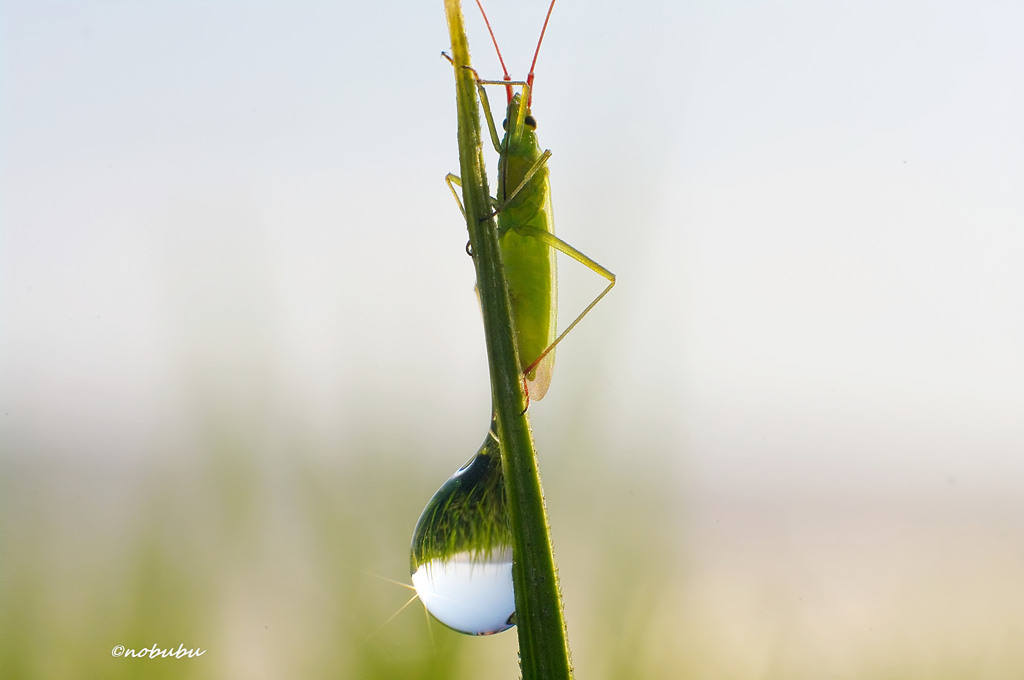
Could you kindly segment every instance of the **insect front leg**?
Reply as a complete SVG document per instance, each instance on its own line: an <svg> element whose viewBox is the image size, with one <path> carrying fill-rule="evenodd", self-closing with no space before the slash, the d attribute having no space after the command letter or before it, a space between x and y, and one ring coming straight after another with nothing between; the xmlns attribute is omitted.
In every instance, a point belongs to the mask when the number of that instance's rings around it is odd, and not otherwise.
<svg viewBox="0 0 1024 680"><path fill-rule="evenodd" d="M522 86L522 96L524 100L528 99L531 86L525 81L499 80L482 80L477 76L477 85L490 136L495 149L499 154L503 152L501 141L493 116L486 91L485 86L490 85L499 85L504 87L515 86ZM519 120L515 121L515 125L523 125L521 118L525 116L526 108L521 106Z"/></svg>
<svg viewBox="0 0 1024 680"><path fill-rule="evenodd" d="M491 81L481 81L477 75L477 86L489 133L494 147L497 152L501 154L501 141L497 131L493 116L484 85Z"/></svg>
<svg viewBox="0 0 1024 680"><path fill-rule="evenodd" d="M519 85L523 87L525 93L529 92L529 85L524 81L498 81L481 79L479 75L475 69L467 65L462 66L471 71L476 82L481 103L487 123L488 129L494 149L501 154L501 141L494 120L485 87L487 85L500 85L507 87L514 85ZM454 67L454 61L446 53L442 52L442 56L446 58Z"/></svg>

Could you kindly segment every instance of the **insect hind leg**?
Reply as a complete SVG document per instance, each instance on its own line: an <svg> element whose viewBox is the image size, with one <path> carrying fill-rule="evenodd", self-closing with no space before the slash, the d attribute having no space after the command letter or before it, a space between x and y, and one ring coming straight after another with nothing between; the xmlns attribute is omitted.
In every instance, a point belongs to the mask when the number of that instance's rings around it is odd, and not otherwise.
<svg viewBox="0 0 1024 680"><path fill-rule="evenodd" d="M607 280L608 284L554 340L531 364L524 369L524 375L528 374L542 362L554 349L603 298L609 293L616 283L616 277L612 272L569 244L548 231L528 225L521 225L512 229L523 235L536 238L552 248L570 257Z"/></svg>

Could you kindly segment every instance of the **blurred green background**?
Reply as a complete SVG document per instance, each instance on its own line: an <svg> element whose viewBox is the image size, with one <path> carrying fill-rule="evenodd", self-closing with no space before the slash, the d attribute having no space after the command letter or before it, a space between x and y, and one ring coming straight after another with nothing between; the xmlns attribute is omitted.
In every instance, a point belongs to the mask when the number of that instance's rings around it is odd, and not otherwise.
<svg viewBox="0 0 1024 680"><path fill-rule="evenodd" d="M1023 9L1011 2L559 2L538 64L534 111L551 164L558 233L620 276L617 288L561 346L550 395L531 407L578 678L1021 678L1024 674L1024 246L1024 82ZM429 621L417 602L406 608L409 540L419 512L439 485L477 449L490 416L483 342L461 217L441 179L457 165L454 100L442 3L9 2L0 7L0 678L517 678L515 633L468 639ZM494 0L487 6L514 77L525 75L547 3ZM562 325L602 287L601 280L569 262L560 263ZM112 659L112 647L205 648L192 660ZM480 73L500 75L479 17L465 8Z"/></svg>

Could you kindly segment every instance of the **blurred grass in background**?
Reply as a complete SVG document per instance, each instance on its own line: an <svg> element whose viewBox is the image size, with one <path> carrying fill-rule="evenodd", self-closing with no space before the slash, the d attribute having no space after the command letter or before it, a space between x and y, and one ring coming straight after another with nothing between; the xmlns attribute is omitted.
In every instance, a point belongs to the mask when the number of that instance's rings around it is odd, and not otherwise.
<svg viewBox="0 0 1024 680"><path fill-rule="evenodd" d="M1020 3L798 2L659 3L639 12L620 3L559 3L545 43L537 115L554 155L551 165L559 233L620 276L616 289L560 348L554 385L533 416L578 677L743 680L1024 679L1024 365L1021 66ZM515 633L471 639L429 623L417 602L389 621L410 593L385 579L407 582L411 529L431 494L480 444L489 415L482 335L460 216L440 178L457 165L450 65L438 56L448 43L441 4L331 3L122 3L93 0L56 13L48 2L0 3L0 366L0 678L517 678ZM546 3L487 3L511 64L528 64ZM602 287L570 263L558 270L563 324ZM112 646L147 647L207 649L195 660L113 659ZM480 21L471 38L482 74L500 74Z"/></svg>
<svg viewBox="0 0 1024 680"><path fill-rule="evenodd" d="M199 424L196 448L155 466L107 464L83 459L44 464L45 457L5 454L3 465L0 610L0 678L274 678L278 677L427 678L517 677L515 633L470 639L429 620L417 602L389 620L411 594L386 579L407 582L408 538L420 508L443 480L407 453L415 443L370 427L348 441L350 455L333 457L295 431L290 449L269 457L265 428L235 425L227 418ZM577 450L541 442L542 450L558 450L560 456L542 461L578 677L583 678L995 678L1018 679L1024 674L1024 545L1018 524L930 514L925 518L890 509L739 500L693 506L679 482L653 466L618 467L597 448ZM155 644L162 648L201 647L206 655L192 660L111 658L113 645L141 648Z"/></svg>

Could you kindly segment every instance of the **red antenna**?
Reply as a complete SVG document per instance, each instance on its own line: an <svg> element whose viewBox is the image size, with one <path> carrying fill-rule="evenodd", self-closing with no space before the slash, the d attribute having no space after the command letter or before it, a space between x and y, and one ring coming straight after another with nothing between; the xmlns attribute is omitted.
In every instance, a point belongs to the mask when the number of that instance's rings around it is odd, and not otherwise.
<svg viewBox="0 0 1024 680"><path fill-rule="evenodd" d="M539 54L540 49L553 8L556 0L551 0L545 19L526 81L530 93L527 103L527 109L531 108L535 67ZM507 82L511 82L511 80L495 36L485 11L480 0L475 0L481 12L495 48L503 71L503 80ZM512 85L506 85L507 95L508 101L511 102L513 94Z"/></svg>
<svg viewBox="0 0 1024 680"><path fill-rule="evenodd" d="M534 71L540 49L546 30L555 2L555 0L552 0L547 13L537 45L536 49L527 78L527 83L529 90L529 95L527 103L527 109L532 108L532 102L534 75Z"/></svg>
<svg viewBox="0 0 1024 680"><path fill-rule="evenodd" d="M503 80L510 82L511 80L495 36L485 11L480 0L475 0L480 10L491 38L496 50L503 72ZM511 102L513 93L511 84L506 86L508 102Z"/></svg>

